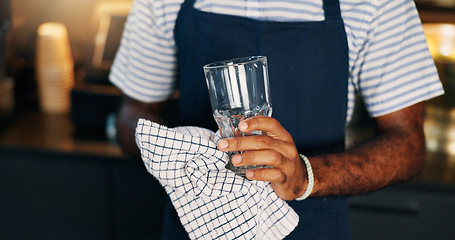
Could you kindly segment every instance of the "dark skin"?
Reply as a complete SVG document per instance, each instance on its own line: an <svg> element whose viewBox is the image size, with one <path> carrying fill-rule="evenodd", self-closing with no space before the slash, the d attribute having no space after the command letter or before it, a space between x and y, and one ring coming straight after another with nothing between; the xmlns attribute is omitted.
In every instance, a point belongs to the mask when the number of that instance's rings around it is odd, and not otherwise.
<svg viewBox="0 0 455 240"><path fill-rule="evenodd" d="M161 124L165 124L164 120L160 116L163 103L144 103L133 99L126 96L124 97L116 118L117 138L120 146L125 153L131 156L136 157L140 157L140 152L136 144L134 135L137 122L139 118L147 119Z"/></svg>
<svg viewBox="0 0 455 240"><path fill-rule="evenodd" d="M315 184L311 196L318 197L337 195L351 195L364 193L380 189L391 184L407 180L419 172L423 163L425 152L425 145L423 129L423 103L418 103L396 112L376 118L377 134L368 140L343 152L326 154L309 157L314 172ZM261 131L267 132L265 136L259 136L239 137L221 140L218 144L218 148L222 151L243 151L232 159L235 166L248 165L270 165L273 169L265 169L249 170L246 175L247 179L271 182L272 187L277 195L284 200L292 200L302 195L307 186L307 178L305 165L300 159L291 135L274 118L257 116L245 120L239 124L239 128L242 132ZM120 143L128 153L138 156L139 152L134 142L134 131L136 122L139 117L163 123L162 119L158 117L162 104L158 103L148 104L126 98L120 110L117 123Z"/></svg>

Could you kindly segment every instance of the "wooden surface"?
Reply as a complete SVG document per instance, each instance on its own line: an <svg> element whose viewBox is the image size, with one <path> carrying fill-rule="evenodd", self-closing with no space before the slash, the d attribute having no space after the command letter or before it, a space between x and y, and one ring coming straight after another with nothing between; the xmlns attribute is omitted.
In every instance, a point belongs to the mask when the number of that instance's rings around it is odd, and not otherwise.
<svg viewBox="0 0 455 240"><path fill-rule="evenodd" d="M6 147L10 146L13 147L37 149L69 153L84 154L107 156L117 158L126 158L118 145L114 142L109 142L105 140L95 139L79 139L75 138L75 128L71 120L70 114L47 114L36 111L26 113L13 117L7 126L2 126L0 133L0 146Z"/></svg>

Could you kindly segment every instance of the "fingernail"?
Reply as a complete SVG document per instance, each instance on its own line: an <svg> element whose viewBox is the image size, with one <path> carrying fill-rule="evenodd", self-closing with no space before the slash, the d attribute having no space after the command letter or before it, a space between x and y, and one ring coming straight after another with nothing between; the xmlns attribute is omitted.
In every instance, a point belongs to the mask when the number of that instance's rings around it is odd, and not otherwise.
<svg viewBox="0 0 455 240"><path fill-rule="evenodd" d="M248 124L245 122L240 122L238 126L238 127L241 131L245 131L248 127Z"/></svg>
<svg viewBox="0 0 455 240"><path fill-rule="evenodd" d="M255 173L254 172L253 170L250 170L246 172L245 175L246 178L250 179L254 178Z"/></svg>
<svg viewBox="0 0 455 240"><path fill-rule="evenodd" d="M221 149L219 150L224 149L228 147L228 142L225 140L220 140L218 143L218 148Z"/></svg>
<svg viewBox="0 0 455 240"><path fill-rule="evenodd" d="M237 155L233 157L232 158L231 160L234 165L235 165L239 164L242 160L242 157L238 155Z"/></svg>

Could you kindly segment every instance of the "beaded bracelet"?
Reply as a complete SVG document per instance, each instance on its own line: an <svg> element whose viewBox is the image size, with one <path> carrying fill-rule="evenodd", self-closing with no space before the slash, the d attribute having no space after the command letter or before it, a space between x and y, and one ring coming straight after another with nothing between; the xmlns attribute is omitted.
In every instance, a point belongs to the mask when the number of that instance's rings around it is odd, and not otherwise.
<svg viewBox="0 0 455 240"><path fill-rule="evenodd" d="M309 197L313 189L314 183L314 177L311 165L307 157L302 154L299 154L300 158L304 161L307 172L308 182L307 188L303 195L295 199L295 200L300 201L305 199Z"/></svg>

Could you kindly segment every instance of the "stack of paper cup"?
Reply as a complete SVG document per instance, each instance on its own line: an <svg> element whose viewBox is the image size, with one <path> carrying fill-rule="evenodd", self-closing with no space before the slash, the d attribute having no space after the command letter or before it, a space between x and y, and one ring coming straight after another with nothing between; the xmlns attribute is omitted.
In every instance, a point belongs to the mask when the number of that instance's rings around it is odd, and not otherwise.
<svg viewBox="0 0 455 240"><path fill-rule="evenodd" d="M71 107L70 92L74 85L74 62L71 53L67 30L64 24L60 23L49 22L40 25L37 32L36 65L36 75L40 107L44 112L51 113L65 113L69 111Z"/></svg>

